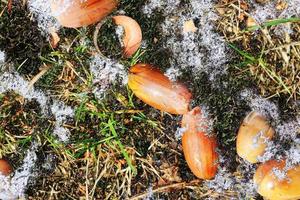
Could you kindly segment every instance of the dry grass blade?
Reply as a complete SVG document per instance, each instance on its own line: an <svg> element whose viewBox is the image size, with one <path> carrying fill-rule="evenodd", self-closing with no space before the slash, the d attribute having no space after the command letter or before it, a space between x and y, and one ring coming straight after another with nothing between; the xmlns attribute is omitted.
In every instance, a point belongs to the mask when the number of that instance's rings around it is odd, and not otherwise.
<svg viewBox="0 0 300 200"><path fill-rule="evenodd" d="M34 76L29 83L28 89L32 88L35 83L46 73L47 73L48 70L51 69L52 66L50 65L45 65L44 63L44 66L37 75Z"/></svg>

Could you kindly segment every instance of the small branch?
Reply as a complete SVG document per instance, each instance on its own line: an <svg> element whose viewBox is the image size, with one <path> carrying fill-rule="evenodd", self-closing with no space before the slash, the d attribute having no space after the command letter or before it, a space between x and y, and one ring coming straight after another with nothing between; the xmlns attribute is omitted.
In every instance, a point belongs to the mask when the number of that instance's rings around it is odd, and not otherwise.
<svg viewBox="0 0 300 200"><path fill-rule="evenodd" d="M163 186L158 188L151 191L147 191L143 193L130 198L128 199L131 200L137 200L145 198L149 196L150 196L149 193L153 194L158 193L165 192L170 189L184 189L184 188L198 184L202 181L198 179L196 179L190 182L186 182L176 183L168 185Z"/></svg>
<svg viewBox="0 0 300 200"><path fill-rule="evenodd" d="M29 83L28 89L32 88L35 83L49 70L52 66L48 65L45 65L37 75L35 75Z"/></svg>

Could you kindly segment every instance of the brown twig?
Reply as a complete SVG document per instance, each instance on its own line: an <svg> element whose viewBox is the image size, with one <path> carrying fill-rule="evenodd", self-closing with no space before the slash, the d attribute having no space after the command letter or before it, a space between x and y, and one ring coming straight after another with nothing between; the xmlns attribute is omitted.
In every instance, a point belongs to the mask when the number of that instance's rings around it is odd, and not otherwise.
<svg viewBox="0 0 300 200"><path fill-rule="evenodd" d="M29 83L28 89L30 89L43 75L53 66L48 65L45 65L37 75L35 75Z"/></svg>
<svg viewBox="0 0 300 200"><path fill-rule="evenodd" d="M156 193L166 192L167 190L172 189L184 189L184 188L198 184L202 181L198 179L197 179L190 182L183 182L171 184L160 187L157 188L151 191L152 192L147 191L141 194L139 194L133 197L129 198L129 200L137 200L145 198L149 196L149 193L155 194Z"/></svg>

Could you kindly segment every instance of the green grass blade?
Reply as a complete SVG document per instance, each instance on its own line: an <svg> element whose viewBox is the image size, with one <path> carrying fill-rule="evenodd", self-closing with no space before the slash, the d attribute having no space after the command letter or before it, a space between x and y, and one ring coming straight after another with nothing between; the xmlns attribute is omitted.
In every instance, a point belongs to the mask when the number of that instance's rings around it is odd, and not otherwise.
<svg viewBox="0 0 300 200"><path fill-rule="evenodd" d="M236 51L242 56L247 59L253 62L257 61L256 60L255 57L254 57L250 54L246 52L241 50L234 45L229 43L229 46Z"/></svg>
<svg viewBox="0 0 300 200"><path fill-rule="evenodd" d="M292 18L276 19L272 20L262 23L262 25L258 25L252 26L244 30L247 31L255 31L255 30L267 27L274 26L281 24L287 23L300 22L300 18L296 17L290 17Z"/></svg>
<svg viewBox="0 0 300 200"><path fill-rule="evenodd" d="M136 169L132 164L131 160L123 145L120 141L121 140L117 139L115 140L121 150L122 153L128 165L135 175L137 174L137 170ZM118 138L118 135L113 125L113 122L109 118L108 125L112 134L117 138Z"/></svg>

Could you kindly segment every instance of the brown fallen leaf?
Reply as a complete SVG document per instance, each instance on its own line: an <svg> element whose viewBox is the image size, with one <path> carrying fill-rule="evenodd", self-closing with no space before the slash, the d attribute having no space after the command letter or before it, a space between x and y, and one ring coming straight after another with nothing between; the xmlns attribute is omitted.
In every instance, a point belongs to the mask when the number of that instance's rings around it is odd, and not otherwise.
<svg viewBox="0 0 300 200"><path fill-rule="evenodd" d="M279 0L276 5L276 9L280 11L281 11L287 8L288 4L287 2L283 0Z"/></svg>
<svg viewBox="0 0 300 200"><path fill-rule="evenodd" d="M193 20L191 20L193 19L189 20L184 23L183 32L187 33L190 32L196 32L198 28L196 27Z"/></svg>
<svg viewBox="0 0 300 200"><path fill-rule="evenodd" d="M246 25L248 28L254 26L258 25L254 19L255 18L249 17L248 17L246 21Z"/></svg>

